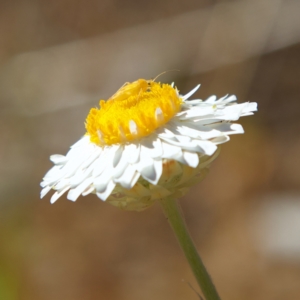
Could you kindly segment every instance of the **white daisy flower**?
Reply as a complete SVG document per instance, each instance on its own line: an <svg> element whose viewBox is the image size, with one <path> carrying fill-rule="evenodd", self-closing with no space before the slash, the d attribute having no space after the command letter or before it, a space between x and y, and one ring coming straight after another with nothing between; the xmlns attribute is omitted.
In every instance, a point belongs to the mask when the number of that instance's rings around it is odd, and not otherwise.
<svg viewBox="0 0 300 300"><path fill-rule="evenodd" d="M204 101L199 99L188 100L198 89L200 84L187 94L183 96L179 94L177 88L172 85L158 83L151 80L140 79L134 82L125 84L108 101L100 100L100 109L92 108L86 120L86 127L87 133L78 142L73 145L67 155L53 155L49 158L55 165L46 175L41 183L42 188L41 199L52 189L56 191L51 198L51 204L68 191L67 198L72 201L76 201L80 195L96 194L99 198L125 210L142 210L148 207L158 199L170 196L177 198L183 196L188 190L190 186L204 178L210 164L218 154L218 145L229 141L229 135L243 133L242 125L230 123L237 120L242 116L252 115L257 109L257 103L247 103L237 104L235 95L225 96L219 99L214 95Z"/></svg>

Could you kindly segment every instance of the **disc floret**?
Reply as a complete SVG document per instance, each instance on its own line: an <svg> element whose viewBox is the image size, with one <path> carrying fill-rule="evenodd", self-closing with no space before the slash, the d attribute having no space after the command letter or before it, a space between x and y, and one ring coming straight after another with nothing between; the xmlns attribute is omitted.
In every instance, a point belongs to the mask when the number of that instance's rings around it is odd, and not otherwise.
<svg viewBox="0 0 300 300"><path fill-rule="evenodd" d="M132 83L126 86L126 97L122 97L122 100L110 100L106 101L100 100L100 109L92 108L86 120L86 129L91 141L98 145L109 145L131 141L147 136L163 125L167 123L175 114L179 112L183 101L180 97L177 89L167 84L162 84L150 81L147 89L132 89L132 92L128 92Z"/></svg>

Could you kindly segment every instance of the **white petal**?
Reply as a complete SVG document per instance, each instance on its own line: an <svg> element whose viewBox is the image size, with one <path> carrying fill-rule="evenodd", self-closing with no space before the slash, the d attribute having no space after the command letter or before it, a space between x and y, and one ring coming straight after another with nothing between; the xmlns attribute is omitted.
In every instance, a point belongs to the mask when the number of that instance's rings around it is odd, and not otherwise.
<svg viewBox="0 0 300 300"><path fill-rule="evenodd" d="M118 152L118 162L114 161L113 168L112 173L113 171L113 178L117 178L121 176L125 171L129 164L128 159L129 161L129 155L128 151L125 151L126 147L123 147L123 146L119 148ZM119 151L120 149L121 151L121 152Z"/></svg>
<svg viewBox="0 0 300 300"><path fill-rule="evenodd" d="M184 136L188 136L192 138L199 138L199 130L195 129L191 127L190 128L190 123L193 127L194 125L195 124L186 122L186 125L184 126L180 124L179 123L177 127L178 133L179 133Z"/></svg>
<svg viewBox="0 0 300 300"><path fill-rule="evenodd" d="M163 153L162 157L164 158L168 158L170 159L177 154L181 152L181 148L177 146L173 145L170 144L170 143L163 141L162 142Z"/></svg>
<svg viewBox="0 0 300 300"><path fill-rule="evenodd" d="M231 124L230 127L231 131L229 132L226 133L228 134L235 134L244 133L244 129L242 125L238 124Z"/></svg>
<svg viewBox="0 0 300 300"><path fill-rule="evenodd" d="M223 135L218 137L217 137L211 140L211 142L212 142L217 145L220 144L222 144L230 140L229 136L225 135Z"/></svg>
<svg viewBox="0 0 300 300"><path fill-rule="evenodd" d="M163 169L162 165L162 161L161 159L157 159L157 161L155 158L154 163L154 167L156 175L156 178L154 182L152 183L155 185L157 184L162 174Z"/></svg>
<svg viewBox="0 0 300 300"><path fill-rule="evenodd" d="M150 163L142 168L141 168L140 172L142 177L149 182L153 184L156 184L158 180L156 175L156 171L155 170L153 160L152 163Z"/></svg>
<svg viewBox="0 0 300 300"><path fill-rule="evenodd" d="M45 186L47 187L43 188L40 194L40 198L42 198L51 190L51 186Z"/></svg>
<svg viewBox="0 0 300 300"><path fill-rule="evenodd" d="M244 109L246 112L247 110L248 103L243 103L241 104L237 104L224 107L221 111L218 112L218 118L225 120L231 121L238 120L241 115Z"/></svg>
<svg viewBox="0 0 300 300"><path fill-rule="evenodd" d="M70 158L66 164L61 168L59 173L56 179L60 179L64 177L69 177L73 176L82 163L83 163L88 156L89 155L84 155L83 153L80 155L75 156L77 157Z"/></svg>
<svg viewBox="0 0 300 300"><path fill-rule="evenodd" d="M109 162L109 147L105 147L103 151L100 154L96 161L94 162L93 167L93 174L92 172L93 177L96 177L100 175L104 170L108 164Z"/></svg>
<svg viewBox="0 0 300 300"><path fill-rule="evenodd" d="M92 164L89 168L83 171L82 170L78 170L75 174L70 180L70 185L72 188L77 186L83 182L87 177L91 175L94 167Z"/></svg>
<svg viewBox="0 0 300 300"><path fill-rule="evenodd" d="M186 102L184 104L186 108L190 108L190 106L196 105L201 103L204 102L200 99L195 99L193 100L189 100ZM180 115L179 113L176 115Z"/></svg>
<svg viewBox="0 0 300 300"><path fill-rule="evenodd" d="M54 178L52 177L57 177L60 172L61 168L61 166L55 166L53 167L47 172L43 178L45 180L50 180Z"/></svg>
<svg viewBox="0 0 300 300"><path fill-rule="evenodd" d="M102 149L101 147L98 147L94 149L93 153L91 153L91 155L84 161L80 167L83 169L83 168L87 168L88 167L101 155Z"/></svg>
<svg viewBox="0 0 300 300"><path fill-rule="evenodd" d="M81 145L74 148L71 147L66 156L68 159L69 160L78 157L89 157L89 155L93 152L94 148L94 145L93 145L89 142L85 140L82 140L86 142L84 144L82 141Z"/></svg>
<svg viewBox="0 0 300 300"><path fill-rule="evenodd" d="M126 169L127 169L129 164L127 160L123 159L114 170L113 178L117 178L121 177L124 173Z"/></svg>
<svg viewBox="0 0 300 300"><path fill-rule="evenodd" d="M164 125L166 126L162 127L158 130L157 131L159 137L164 137L170 139L174 139L175 141L175 138L173 132L166 127L169 125Z"/></svg>
<svg viewBox="0 0 300 300"><path fill-rule="evenodd" d="M64 189L66 186L70 186L69 182L71 181L67 178L64 178L59 181L58 182L54 187L54 189L59 191L60 190Z"/></svg>
<svg viewBox="0 0 300 300"><path fill-rule="evenodd" d="M198 166L199 162L199 158L197 153L193 153L188 151L183 151L183 157L186 162L189 166L194 168Z"/></svg>
<svg viewBox="0 0 300 300"><path fill-rule="evenodd" d="M216 129L218 131L219 131L224 134L237 134L244 133L243 127L239 124L222 123L218 123L218 124L211 125L210 127Z"/></svg>
<svg viewBox="0 0 300 300"><path fill-rule="evenodd" d="M179 117L181 121L182 120L185 120L197 117L197 118L202 116L213 115L215 110L213 107L214 106L208 106L206 107L195 107L185 112L185 114Z"/></svg>
<svg viewBox="0 0 300 300"><path fill-rule="evenodd" d="M253 102L249 103L247 103L247 105L243 110L243 115L244 117L244 113L248 112L252 112L257 111L257 103Z"/></svg>
<svg viewBox="0 0 300 300"><path fill-rule="evenodd" d="M151 154L153 158L161 157L163 152L161 140L157 137L153 142L153 146L155 150L154 151L153 150Z"/></svg>
<svg viewBox="0 0 300 300"><path fill-rule="evenodd" d="M200 153L202 149L200 146L199 148L198 141L200 141L195 139L190 141L186 140L182 140L181 142L177 141L170 140L163 138L163 140L170 144L174 146L177 146L181 151L181 149L188 150L194 152L200 151Z"/></svg>
<svg viewBox="0 0 300 300"><path fill-rule="evenodd" d="M227 103L232 102L237 100L237 97L234 95L229 95L231 96L226 95L225 96L217 100L216 103L220 103L222 102Z"/></svg>
<svg viewBox="0 0 300 300"><path fill-rule="evenodd" d="M123 146L119 145L117 145L115 152L114 150L113 163L113 167L115 168L117 166L121 159L123 151Z"/></svg>
<svg viewBox="0 0 300 300"><path fill-rule="evenodd" d="M65 157L67 156L56 154L50 156L50 161L52 161L55 165L59 165L64 164L66 163L68 159Z"/></svg>
<svg viewBox="0 0 300 300"><path fill-rule="evenodd" d="M219 131L216 130L207 126L202 126L200 123L197 127L197 124L193 123L187 122L186 126L181 126L177 128L179 132L180 133L185 136L188 136L192 138L200 138L205 140L210 139L216 137L220 134Z"/></svg>
<svg viewBox="0 0 300 300"><path fill-rule="evenodd" d="M153 184L156 184L159 179L158 176L159 174L156 173L156 170L154 166L154 160L149 156L147 151L143 148L141 147L140 159L139 163L135 165L138 171L144 179Z"/></svg>
<svg viewBox="0 0 300 300"><path fill-rule="evenodd" d="M141 151L147 152L146 153L146 155L151 157L154 158L161 157L161 156L163 152L162 148L161 141L157 136L151 136L153 137L148 137L141 140Z"/></svg>
<svg viewBox="0 0 300 300"><path fill-rule="evenodd" d="M49 185L47 181L42 181L40 184L41 187L44 188Z"/></svg>
<svg viewBox="0 0 300 300"><path fill-rule="evenodd" d="M192 139L191 138L191 137L183 135L177 135L175 136L177 140L181 143L190 143Z"/></svg>
<svg viewBox="0 0 300 300"><path fill-rule="evenodd" d="M118 154L118 150L120 149L121 145L119 144L114 144L112 145L104 147L107 148L109 157L109 160L113 162L116 156L116 160L118 161L118 156L119 158L120 154Z"/></svg>
<svg viewBox="0 0 300 300"><path fill-rule="evenodd" d="M90 137L86 135L87 136L84 136L69 148L73 148L82 147L80 146L85 145L90 142Z"/></svg>
<svg viewBox="0 0 300 300"><path fill-rule="evenodd" d="M66 187L60 191L55 192L52 196L50 200L51 205L52 204L55 203L58 199L59 198L69 189L69 186Z"/></svg>
<svg viewBox="0 0 300 300"><path fill-rule="evenodd" d="M77 169L78 169L82 162L82 158L81 160L77 161L72 160L70 161L62 168L58 178L55 179L60 179L64 177L70 177L74 175Z"/></svg>
<svg viewBox="0 0 300 300"><path fill-rule="evenodd" d="M211 96L204 101L207 103L213 103L211 104L215 103L215 102L217 98L215 95L213 95Z"/></svg>
<svg viewBox="0 0 300 300"><path fill-rule="evenodd" d="M106 201L106 200L110 195L114 189L116 185L111 179L108 183L108 184L105 191L101 192L98 192L96 193L99 198L104 201Z"/></svg>
<svg viewBox="0 0 300 300"><path fill-rule="evenodd" d="M72 201L76 201L79 196L85 191L87 187L89 187L92 182L93 182L93 178L91 177L89 177L75 188L74 189L70 189L68 193L67 198L68 199Z"/></svg>
<svg viewBox="0 0 300 300"><path fill-rule="evenodd" d="M124 187L124 188L129 189L133 187L138 179L140 175L136 171L134 167L131 165L129 165L124 172L122 176L116 179L113 180L117 183L118 183ZM136 175L138 174L138 176Z"/></svg>
<svg viewBox="0 0 300 300"><path fill-rule="evenodd" d="M107 169L112 169L113 165L114 162L116 165L121 157L122 151L120 152L119 153L120 145L113 145L111 146L106 146L101 153L99 158L97 159L93 165L93 177L96 177L102 174L103 171L107 172Z"/></svg>
<svg viewBox="0 0 300 300"><path fill-rule="evenodd" d="M95 191L95 189L93 185L92 184L89 188L88 186L84 192L82 192L82 196L85 196Z"/></svg>
<svg viewBox="0 0 300 300"><path fill-rule="evenodd" d="M105 191L109 182L110 182L113 176L113 169L106 169L99 177L95 178L94 179L94 185L97 192L101 193Z"/></svg>
<svg viewBox="0 0 300 300"><path fill-rule="evenodd" d="M127 157L128 155L128 162L132 164L135 163L137 163L139 161L140 153L140 145L136 143L128 143L130 144L126 144L125 147L124 152L125 150Z"/></svg>
<svg viewBox="0 0 300 300"><path fill-rule="evenodd" d="M183 151L181 151L177 153L171 157L169 158L175 160L183 164L187 164L186 160L183 158Z"/></svg>
<svg viewBox="0 0 300 300"><path fill-rule="evenodd" d="M203 153L210 156L211 155L217 150L217 146L212 142L208 141L199 141L201 140L197 141L197 143L202 150L202 154Z"/></svg>
<svg viewBox="0 0 300 300"><path fill-rule="evenodd" d="M220 117L214 116L208 115L210 116L206 116L197 118L195 118L187 121L191 121L195 123L195 125L200 126L205 126L210 125L215 123L219 123L222 118Z"/></svg>
<svg viewBox="0 0 300 300"><path fill-rule="evenodd" d="M194 94L198 89L199 89L200 85L199 83L195 88L188 93L186 95L182 96L182 98L184 101Z"/></svg>

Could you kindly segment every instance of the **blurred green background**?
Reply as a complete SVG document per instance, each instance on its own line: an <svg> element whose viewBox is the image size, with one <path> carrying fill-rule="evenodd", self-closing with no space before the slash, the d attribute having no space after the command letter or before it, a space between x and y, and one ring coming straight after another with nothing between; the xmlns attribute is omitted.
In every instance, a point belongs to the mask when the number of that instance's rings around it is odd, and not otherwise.
<svg viewBox="0 0 300 300"><path fill-rule="evenodd" d="M120 211L93 196L82 197L74 204L64 197L51 206L48 198L39 201L39 183L51 164L47 158L54 153L65 154L70 146L84 134L84 122L89 109L110 96L125 82L143 78L149 79L166 70L177 69L181 71L164 74L159 80L167 82L174 81L183 94L200 82L202 86L195 96L204 99L210 95L236 94L240 102L258 101L259 113L241 120L246 133L240 136L233 136L230 142L222 146L221 154L211 167L210 174L181 201L188 225L204 261L223 300L296 300L300 299L300 95L300 1L296 0L184 0L147 1L127 0L11 0L0 0L0 195L0 300L71 300L200 299L190 286L197 287L183 255L158 204L142 213Z"/></svg>

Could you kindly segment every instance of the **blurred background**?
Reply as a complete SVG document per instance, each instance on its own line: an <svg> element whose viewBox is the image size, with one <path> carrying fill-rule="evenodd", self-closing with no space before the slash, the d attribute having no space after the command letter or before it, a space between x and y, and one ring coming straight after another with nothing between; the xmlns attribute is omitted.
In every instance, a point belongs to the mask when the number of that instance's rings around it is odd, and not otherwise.
<svg viewBox="0 0 300 300"><path fill-rule="evenodd" d="M236 94L240 102L252 101L258 102L259 112L240 121L247 133L232 137L230 142L223 145L221 155L213 164L207 178L192 190L181 201L190 231L223 300L259 300L300 299L300 92L300 0L166 0L162 1L112 0L0 0L0 7L0 208L0 300L71 300L200 299L191 287L198 288L181 251L158 204L141 213L122 211L101 201L95 196L82 197L74 204L64 196L52 206L49 202L49 196L39 200L39 183L51 164L48 158L53 153L63 154L85 133L84 122L90 108L98 105L99 99L108 99L124 82L144 78L149 79L166 70L177 69L181 71L164 74L159 80L167 82L174 81L183 94L199 83L203 84L195 96L204 99L210 95Z"/></svg>

